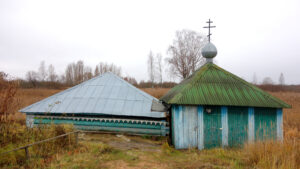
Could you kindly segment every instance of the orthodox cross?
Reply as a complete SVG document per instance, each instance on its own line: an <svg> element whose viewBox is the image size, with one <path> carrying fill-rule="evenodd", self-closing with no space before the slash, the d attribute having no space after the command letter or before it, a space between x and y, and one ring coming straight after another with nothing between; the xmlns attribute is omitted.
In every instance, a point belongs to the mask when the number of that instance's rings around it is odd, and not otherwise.
<svg viewBox="0 0 300 169"><path fill-rule="evenodd" d="M209 19L210 20L205 23L208 23L208 26L202 28L208 28L209 31L208 36L208 40L210 43L210 36L213 34L210 33L210 29L213 28L217 27L215 26L211 26L211 23L214 23Z"/></svg>

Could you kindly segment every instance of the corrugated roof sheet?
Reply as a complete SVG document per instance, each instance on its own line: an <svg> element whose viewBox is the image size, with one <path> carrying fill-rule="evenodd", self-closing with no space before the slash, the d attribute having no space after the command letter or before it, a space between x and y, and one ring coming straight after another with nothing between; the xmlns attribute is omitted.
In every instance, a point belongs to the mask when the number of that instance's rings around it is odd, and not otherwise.
<svg viewBox="0 0 300 169"><path fill-rule="evenodd" d="M140 90L119 77L110 72L109 72L89 80L66 90L56 94L38 102L20 110L20 112L31 113L70 113L74 114L79 113L115 115L154 117L165 117L164 106L159 101L159 100Z"/></svg>
<svg viewBox="0 0 300 169"><path fill-rule="evenodd" d="M174 87L165 95L160 99L169 104L175 104L198 105L215 105L238 106L268 107L279 108L290 108L291 106L286 103L251 84L227 71L223 69L212 63L208 63L204 65L190 76Z"/></svg>

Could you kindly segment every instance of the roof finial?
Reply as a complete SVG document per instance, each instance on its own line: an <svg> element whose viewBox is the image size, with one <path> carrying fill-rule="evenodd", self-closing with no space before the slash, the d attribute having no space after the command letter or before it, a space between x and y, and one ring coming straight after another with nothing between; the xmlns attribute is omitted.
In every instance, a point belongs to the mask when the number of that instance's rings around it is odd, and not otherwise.
<svg viewBox="0 0 300 169"><path fill-rule="evenodd" d="M202 28L208 28L209 32L207 36L208 36L208 40L210 43L210 36L213 34L210 33L210 29L213 28L217 27L215 26L211 26L211 23L214 23L209 19L210 20L205 23L208 23L208 26Z"/></svg>
<svg viewBox="0 0 300 169"><path fill-rule="evenodd" d="M204 28L208 28L209 31L208 36L208 40L209 42L203 47L201 52L203 57L206 58L206 62L208 63L209 62L213 62L213 58L217 55L217 50L215 46L210 42L210 37L212 34L210 33L210 29L213 28L217 27L215 26L211 26L211 23L214 23L210 20L210 18L208 22L205 22L209 24L208 27L204 27Z"/></svg>

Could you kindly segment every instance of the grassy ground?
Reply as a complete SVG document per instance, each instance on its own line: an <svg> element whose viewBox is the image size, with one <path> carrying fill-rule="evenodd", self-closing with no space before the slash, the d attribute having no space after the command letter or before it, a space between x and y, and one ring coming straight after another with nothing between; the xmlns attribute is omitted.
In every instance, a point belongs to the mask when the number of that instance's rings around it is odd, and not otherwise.
<svg viewBox="0 0 300 169"><path fill-rule="evenodd" d="M183 150L175 150L167 144L165 138L158 138L102 134L86 134L80 136L79 146L68 149L62 149L51 154L44 158L40 157L32 158L29 165L17 164L17 162L10 166L5 165L5 168L61 168L284 168L288 168L295 169L300 168L300 93L286 92L275 92L270 93L280 98L293 106L293 109L284 109L284 136L285 140L283 144L276 142L269 142L252 144L240 149L215 149L199 151L195 149ZM40 89L21 89L17 92L14 110L16 112L21 108L58 92L60 90ZM146 92L158 98L168 91L168 89L142 89ZM10 116L10 119L15 119L19 124L24 125L25 119L25 115L16 113ZM1 146L0 151L4 151ZM4 157L0 156L0 161Z"/></svg>

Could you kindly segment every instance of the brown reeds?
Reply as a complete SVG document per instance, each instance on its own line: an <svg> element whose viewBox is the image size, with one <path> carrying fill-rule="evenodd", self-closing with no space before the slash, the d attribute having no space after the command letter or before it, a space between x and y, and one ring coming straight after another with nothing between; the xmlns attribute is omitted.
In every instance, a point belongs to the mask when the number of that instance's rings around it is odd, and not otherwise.
<svg viewBox="0 0 300 169"><path fill-rule="evenodd" d="M23 106L22 101L26 101L31 100L30 98L31 94L24 96L30 99L20 100L20 94L18 90L18 81L10 80L6 74L1 73L0 76L0 154L13 149L19 147L49 138L64 134L68 132L73 131L73 126L67 125L50 125L40 126L33 128L27 128L25 125L25 117L17 111ZM44 160L49 160L52 154L71 148L74 145L75 141L74 137L63 137L56 140L33 146L29 148L29 151L33 158L31 159L41 161L42 164ZM5 168L11 166L18 167L30 167L31 164L39 164L37 163L28 163L26 156L23 149L0 156L0 168Z"/></svg>

